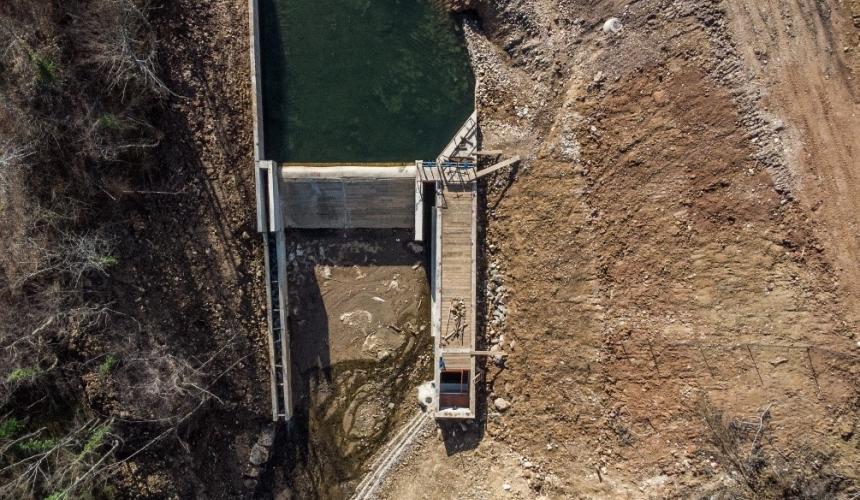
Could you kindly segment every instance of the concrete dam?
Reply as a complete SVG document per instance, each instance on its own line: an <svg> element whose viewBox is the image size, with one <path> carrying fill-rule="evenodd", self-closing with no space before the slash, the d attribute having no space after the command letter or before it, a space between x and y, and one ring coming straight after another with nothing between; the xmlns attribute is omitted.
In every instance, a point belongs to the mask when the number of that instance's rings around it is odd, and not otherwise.
<svg viewBox="0 0 860 500"><path fill-rule="evenodd" d="M487 354L476 351L477 187L480 178L516 162L516 158L479 169L479 118L474 108L474 85L466 57L458 58L450 43L460 43L449 29L440 36L439 19L429 25L435 29L404 33L385 28L378 32L345 20L377 15L366 11L357 12L349 1L320 32L309 33L307 19L320 15L320 2L250 0L251 8L255 151L258 229L263 238L268 288L269 340L273 421L289 421L294 415L292 344L298 336L314 334L290 327L288 240L290 231L395 228L409 230L413 240L429 248L430 322L433 347L433 397L427 403L429 413L437 418L472 419L476 416L476 384L480 377L475 358ZM423 18L431 7L406 2L403 21ZM466 61L466 67L452 70L453 65ZM368 60L370 53L384 60ZM390 46L404 40L404 47Z"/></svg>

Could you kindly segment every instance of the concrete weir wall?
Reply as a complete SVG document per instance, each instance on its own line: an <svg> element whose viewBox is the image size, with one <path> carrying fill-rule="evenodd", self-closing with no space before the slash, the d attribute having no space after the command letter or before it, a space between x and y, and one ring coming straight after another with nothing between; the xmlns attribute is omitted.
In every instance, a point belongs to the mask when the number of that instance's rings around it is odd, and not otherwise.
<svg viewBox="0 0 860 500"><path fill-rule="evenodd" d="M287 273L285 228L412 228L419 220L423 203L420 198L414 165L396 166L328 166L322 167L280 166L266 158L262 78L259 0L249 0L251 74L254 147L254 164L256 184L257 226L263 240L268 304L268 339L272 401L272 417L274 421L289 421L293 415L290 338L288 315Z"/></svg>
<svg viewBox="0 0 860 500"><path fill-rule="evenodd" d="M282 167L280 180L281 202L285 227L294 228L331 228L336 229L359 228L412 228L415 223L415 166L410 165L398 167L354 166L332 167Z"/></svg>

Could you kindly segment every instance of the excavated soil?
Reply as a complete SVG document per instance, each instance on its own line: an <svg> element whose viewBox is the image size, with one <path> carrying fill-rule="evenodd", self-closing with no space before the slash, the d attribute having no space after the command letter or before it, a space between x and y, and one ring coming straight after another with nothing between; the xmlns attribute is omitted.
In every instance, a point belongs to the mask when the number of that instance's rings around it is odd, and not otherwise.
<svg viewBox="0 0 860 500"><path fill-rule="evenodd" d="M485 436L468 430L457 447L448 440L428 439L388 482L385 498L536 497L689 497L721 492L739 497L778 492L747 487L754 450L760 472L774 466L785 479L797 473L812 482L787 491L833 495L857 492L858 432L857 243L856 148L858 37L856 2L709 2L515 1L462 3L481 19L468 15L468 40L476 72L484 149L502 149L525 158L517 170L488 181L486 196L487 343L509 354L503 366L487 366ZM712 415L720 415L740 437L736 449L721 448ZM600 29L609 17L619 17L624 28L615 35ZM510 409L497 410L497 397L510 402Z"/></svg>

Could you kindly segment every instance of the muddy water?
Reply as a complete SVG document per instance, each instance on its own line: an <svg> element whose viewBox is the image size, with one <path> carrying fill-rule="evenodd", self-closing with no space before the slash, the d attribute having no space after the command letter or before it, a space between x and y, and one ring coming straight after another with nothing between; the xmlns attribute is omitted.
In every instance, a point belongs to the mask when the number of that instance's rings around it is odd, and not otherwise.
<svg viewBox="0 0 860 500"><path fill-rule="evenodd" d="M435 158L473 109L474 82L459 25L429 0L260 0L265 139L266 159L295 162L340 162L410 161L422 158Z"/></svg>
<svg viewBox="0 0 860 500"><path fill-rule="evenodd" d="M293 392L296 402L296 415L292 438L294 454L291 459L288 483L298 498L347 498L361 476L363 464L416 409L415 386L432 377L428 279L424 266L426 255L422 247L411 242L410 230L353 230L349 231L296 231L288 234L290 326L293 363Z"/></svg>

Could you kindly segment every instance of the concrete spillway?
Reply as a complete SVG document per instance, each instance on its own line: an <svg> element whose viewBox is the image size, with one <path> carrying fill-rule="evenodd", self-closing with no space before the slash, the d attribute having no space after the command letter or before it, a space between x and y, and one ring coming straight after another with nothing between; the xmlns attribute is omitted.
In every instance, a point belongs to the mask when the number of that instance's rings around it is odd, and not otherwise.
<svg viewBox="0 0 860 500"><path fill-rule="evenodd" d="M310 167L282 167L281 172L281 193L283 216L287 227L310 229L332 228L337 229L360 228L412 228L414 224L415 198L415 168L411 165L401 167L339 166L314 168Z"/></svg>
<svg viewBox="0 0 860 500"><path fill-rule="evenodd" d="M290 337L287 327L288 312L284 228L413 228L416 240L423 239L423 211L431 211L430 245L431 261L431 320L434 343L434 385L436 393L431 410L436 418L470 419L475 417L477 371L476 330L477 181L487 173L511 164L513 159L479 171L474 162L417 162L413 165L393 166L282 166L270 161L258 161L256 166L258 213L258 227L264 238L269 302L269 333L273 418L277 420L289 420L292 416ZM428 200L428 192L434 192L436 196Z"/></svg>
<svg viewBox="0 0 860 500"><path fill-rule="evenodd" d="M435 358L434 381L438 390L432 410L437 418L474 418L476 368L475 357L476 301L477 198L476 181L480 176L474 163L424 162L401 166L279 166L273 162L260 161L258 168L261 213L266 215L259 225L264 228L273 263L283 258L276 242L282 241L284 228L304 229L413 228L416 240L423 240L423 212L430 209L432 222L429 241L431 249L431 319ZM277 418L290 415L288 387L289 332L280 327L286 324L277 314L272 318L273 402ZM280 299L281 303L273 299L271 307L283 311L286 286L278 281L285 273L276 266L270 266L271 295ZM435 198L427 199L427 192L435 192ZM433 190L425 189L427 185L433 185Z"/></svg>

